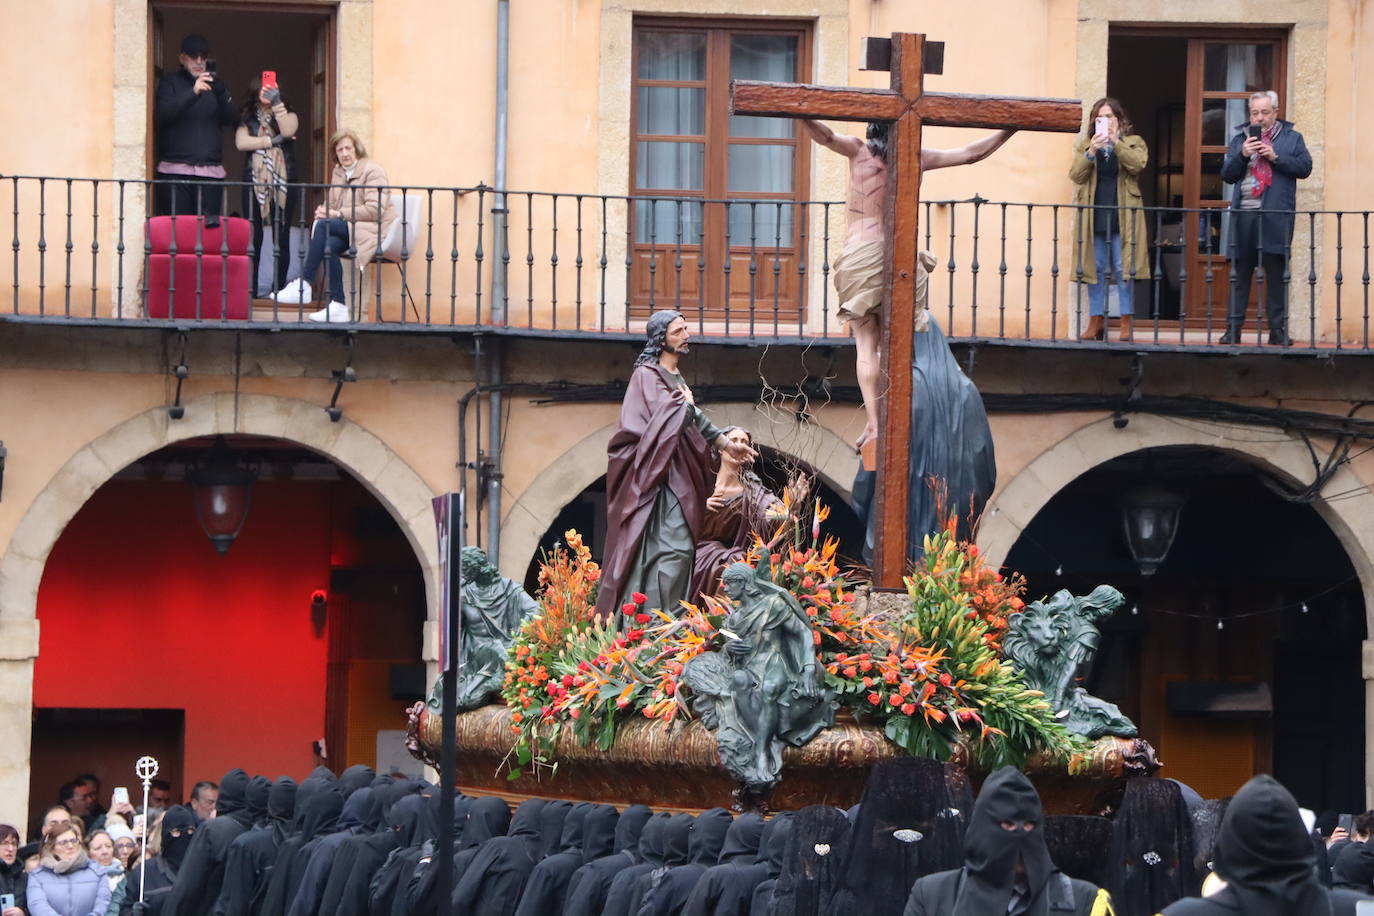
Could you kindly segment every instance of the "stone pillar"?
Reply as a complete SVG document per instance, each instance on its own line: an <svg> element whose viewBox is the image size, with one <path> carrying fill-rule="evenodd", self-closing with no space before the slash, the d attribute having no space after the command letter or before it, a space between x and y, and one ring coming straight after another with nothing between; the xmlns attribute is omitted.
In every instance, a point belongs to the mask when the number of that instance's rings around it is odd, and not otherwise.
<svg viewBox="0 0 1374 916"><path fill-rule="evenodd" d="M39 625L37 619L0 620L0 822L11 824L23 834L27 831L30 772L30 751L32 724L32 692L34 660L38 652Z"/></svg>

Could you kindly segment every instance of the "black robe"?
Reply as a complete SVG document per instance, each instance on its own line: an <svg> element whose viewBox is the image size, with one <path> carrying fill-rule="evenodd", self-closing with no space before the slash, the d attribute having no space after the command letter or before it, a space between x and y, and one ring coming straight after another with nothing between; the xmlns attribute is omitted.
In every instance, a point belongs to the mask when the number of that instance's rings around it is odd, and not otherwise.
<svg viewBox="0 0 1374 916"><path fill-rule="evenodd" d="M222 778L217 806L217 816L197 827L185 859L178 871L178 879L163 909L166 916L204 916L212 910L219 897L223 885L228 848L236 838L251 828L252 820L246 799L249 777L243 770L235 768Z"/></svg>
<svg viewBox="0 0 1374 916"><path fill-rule="evenodd" d="M606 892L604 905L601 911L602 916L631 916L630 903L631 894L640 877L664 866L668 827L674 817L666 813L661 813L652 817L643 828L639 845L640 862L627 868L623 868L615 875Z"/></svg>
<svg viewBox="0 0 1374 916"><path fill-rule="evenodd" d="M403 779L373 790L373 801L369 815L372 832L355 836L345 840L335 857L317 911L321 914L362 916L367 910L368 892L372 879L390 854L400 846L399 828L396 822L397 808L409 799L414 810L409 819L418 821L427 801L416 794L424 784L418 781Z"/></svg>
<svg viewBox="0 0 1374 916"><path fill-rule="evenodd" d="M747 813L735 818L727 833L717 865L708 868L696 883L682 908L682 916L745 916L748 912L754 888L768 876L766 866L759 863L758 856L766 824L758 813Z"/></svg>
<svg viewBox="0 0 1374 916"><path fill-rule="evenodd" d="M371 787L376 777L375 771L370 767L363 765L354 765L345 769L338 779L338 783L344 794L345 800L355 792L363 788Z"/></svg>
<svg viewBox="0 0 1374 916"><path fill-rule="evenodd" d="M436 787L429 796L421 796L425 802L422 814L412 830L402 829L401 841L407 845L393 851L373 878L367 892L367 913L371 916L390 916L393 912L400 916L408 916L405 889L421 858L432 855L439 834L440 794ZM460 794L455 797L451 816L455 841L459 841L473 799ZM402 812L395 817L408 818L409 803L399 803L394 810Z"/></svg>
<svg viewBox="0 0 1374 916"><path fill-rule="evenodd" d="M316 838L304 845L296 858L301 874L291 903L287 909L286 916L316 916L331 870L340 850L350 838L374 832L380 813L372 798L375 789L369 787L356 791L345 800L336 831Z"/></svg>
<svg viewBox="0 0 1374 916"><path fill-rule="evenodd" d="M787 847L790 842L792 812L782 812L771 820L761 842L758 864L762 869L762 879L755 886L746 911L753 916L767 916L771 905L773 891L782 868Z"/></svg>
<svg viewBox="0 0 1374 916"><path fill-rule="evenodd" d="M294 824L295 804L299 788L290 777L282 776L271 786L267 804L267 822L241 835L231 843L226 857L224 882L213 912L214 916L255 916L259 911L277 851Z"/></svg>
<svg viewBox="0 0 1374 916"><path fill-rule="evenodd" d="M589 848L599 857L612 850L618 813L611 805L589 805L575 807L565 820L560 844L561 850L537 863L526 885L515 916L562 916L569 884L574 873L587 862Z"/></svg>
<svg viewBox="0 0 1374 916"><path fill-rule="evenodd" d="M830 913L848 855L851 826L843 811L828 805L812 805L797 811L792 817L781 870L773 890L769 913L773 916L819 916Z"/></svg>
<svg viewBox="0 0 1374 916"><path fill-rule="evenodd" d="M1350 841L1344 846L1339 853L1332 856L1332 884L1334 888L1342 888L1367 893L1374 893L1374 843Z"/></svg>
<svg viewBox="0 0 1374 916"><path fill-rule="evenodd" d="M524 802L514 815L508 836L494 838L482 844L465 869L454 890L451 900L453 911L468 916L512 916L528 879L546 844L541 837L541 829L557 826L561 838L561 825L571 808L569 803L547 802L537 809L538 799Z"/></svg>
<svg viewBox="0 0 1374 916"><path fill-rule="evenodd" d="M698 882L708 869L718 864L725 839L733 824L734 818L724 808L712 808L695 817L689 839L689 862L685 865L670 868L662 875L651 874L648 886L636 916L679 916Z"/></svg>
<svg viewBox="0 0 1374 916"><path fill-rule="evenodd" d="M325 783L303 803L298 799L297 813L301 823L300 832L284 840L280 847L269 878L261 912L263 916L283 916L293 897L304 869L304 862L297 868L297 859L304 848L319 834L327 834L335 829L344 804L342 791L336 783Z"/></svg>
<svg viewBox="0 0 1374 916"><path fill-rule="evenodd" d="M613 848L610 853L590 860L575 872L570 881L564 906L564 916L600 916L605 906L607 894L615 877L622 871L641 862L640 841L646 826L654 816L647 806L635 805L629 807L620 815L615 828Z"/></svg>
<svg viewBox="0 0 1374 916"><path fill-rule="evenodd" d="M454 874L455 884L483 844L492 839L506 834L512 819L511 813L505 802L498 798L488 796L475 799L470 806L454 856ZM420 859L407 883L405 893L396 895L405 898L405 913L409 916L433 916L439 906L438 868L434 866L431 855ZM536 812L544 803L536 800L523 803L520 807L522 811L536 804Z"/></svg>
<svg viewBox="0 0 1374 916"><path fill-rule="evenodd" d="M1060 872L1054 872L1044 886L1044 890L1034 903L1038 908L1034 912L1052 914L1072 914L1076 916L1106 916L1105 901L1111 900L1109 894L1088 882L1072 879ZM956 869L925 877L916 882L907 901L905 916L947 916L953 912L966 874L963 869ZM1171 907L1166 912L1173 915L1174 911Z"/></svg>
<svg viewBox="0 0 1374 916"><path fill-rule="evenodd" d="M198 832L198 817L188 806L178 805L170 808L161 820L162 854L155 858L141 863L126 876L126 893L119 910L120 916L130 916L140 903L140 886L143 892L142 912L152 916L161 916L169 899L177 884L182 866Z"/></svg>
<svg viewBox="0 0 1374 916"><path fill-rule="evenodd" d="M691 837L696 817L681 812L670 817L664 830L664 843L663 864L640 875L635 881L623 899L609 894L606 916L638 916L648 894L664 880L671 869L687 865L691 860ZM612 904L619 904L623 901L626 909L624 914L613 914Z"/></svg>

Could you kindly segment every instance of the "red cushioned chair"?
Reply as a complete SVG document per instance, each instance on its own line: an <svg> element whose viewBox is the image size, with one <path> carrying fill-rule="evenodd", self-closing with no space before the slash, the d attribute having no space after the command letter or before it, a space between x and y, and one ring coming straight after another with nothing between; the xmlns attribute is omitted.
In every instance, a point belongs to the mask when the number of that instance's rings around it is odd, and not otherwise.
<svg viewBox="0 0 1374 916"><path fill-rule="evenodd" d="M199 216L154 216L147 221L145 230L151 247L147 267L147 315L152 318L248 319L250 311L250 281L252 266L248 253L252 236L250 220L225 216L216 227L205 227ZM175 242L175 272L172 268L173 238ZM173 300L169 316L169 299Z"/></svg>

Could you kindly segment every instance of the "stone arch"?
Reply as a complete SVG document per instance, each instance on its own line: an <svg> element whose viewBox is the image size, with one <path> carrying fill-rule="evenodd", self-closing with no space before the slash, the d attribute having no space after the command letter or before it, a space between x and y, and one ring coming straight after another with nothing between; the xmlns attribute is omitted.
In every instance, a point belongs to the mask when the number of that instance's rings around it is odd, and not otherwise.
<svg viewBox="0 0 1374 916"><path fill-rule="evenodd" d="M428 535L433 529L430 486L380 438L347 417L333 424L319 405L290 398L222 392L188 401L184 420L170 420L164 407L152 408L117 425L76 451L38 494L16 527L0 564L0 619L7 627L35 619L38 589L47 557L69 521L99 487L125 466L160 448L188 438L219 434L246 434L287 439L319 452L350 472L387 508L408 540L424 573L428 606L433 607L438 562L436 538Z"/></svg>
<svg viewBox="0 0 1374 916"><path fill-rule="evenodd" d="M591 433L565 452L555 457L508 508L503 520L499 564L505 574L521 576L539 544L539 540L571 497L585 489L605 473L607 444L617 425L609 424ZM827 427L819 424L805 426L809 449L816 457L808 459L825 483L847 499L860 462L852 448ZM782 453L794 454L796 438L785 433L781 424L770 421L761 414L756 404L735 403L711 407L710 415L718 426L740 425L749 429L756 443ZM800 426L789 419L788 428L795 430Z"/></svg>

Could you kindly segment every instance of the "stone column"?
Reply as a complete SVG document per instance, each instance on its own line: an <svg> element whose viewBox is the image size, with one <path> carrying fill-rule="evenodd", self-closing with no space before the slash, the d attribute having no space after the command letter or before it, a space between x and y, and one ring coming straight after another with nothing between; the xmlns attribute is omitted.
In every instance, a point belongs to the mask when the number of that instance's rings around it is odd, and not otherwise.
<svg viewBox="0 0 1374 916"><path fill-rule="evenodd" d="M29 814L27 807L29 796L33 669L39 643L39 625L36 619L0 620L0 821L13 825L23 833L27 830Z"/></svg>

